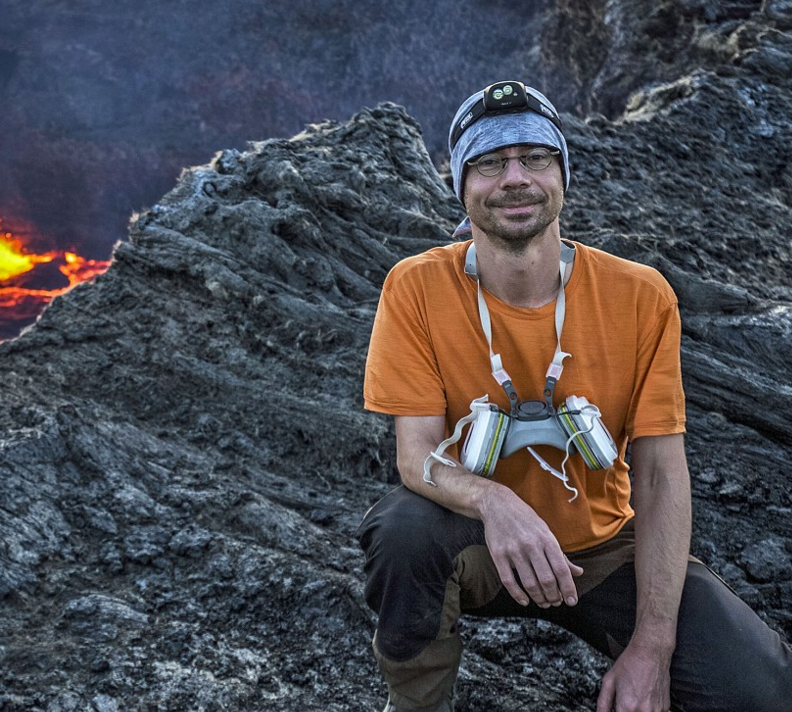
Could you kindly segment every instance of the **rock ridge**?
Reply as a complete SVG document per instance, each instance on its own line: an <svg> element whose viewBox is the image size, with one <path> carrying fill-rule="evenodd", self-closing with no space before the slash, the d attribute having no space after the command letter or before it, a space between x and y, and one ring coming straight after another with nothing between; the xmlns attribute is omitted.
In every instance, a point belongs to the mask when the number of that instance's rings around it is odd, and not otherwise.
<svg viewBox="0 0 792 712"><path fill-rule="evenodd" d="M311 125L298 135L219 152L210 164L185 170L172 192L132 221L129 241L117 245L110 271L53 302L33 328L0 346L0 377L5 387L0 419L0 593L7 614L0 624L0 708L10 710L336 710L379 709L384 696L368 646L374 620L363 602L362 563L353 535L361 514L396 481L394 439L390 420L362 410L361 392L366 346L382 280L395 261L448 240L462 210L431 162L416 121L398 106L386 103L343 122ZM565 236L657 267L676 288L683 316L682 358L688 405L688 447L695 504L694 553L710 565L783 636L792 636L792 535L788 456L792 414L788 399L792 273L790 257L790 77L769 71L791 56L786 32L762 19L786 5L766 2L744 22L766 23L756 60L697 69L663 84L645 84L620 116L564 117L573 163L573 182L562 217ZM462 710L593 710L605 662L559 629L539 623L465 621L466 654L458 686ZM622 12L623 54L638 47L643 25ZM734 3L720 21L742 23L746 3ZM587 24L572 16L571 38L580 43ZM716 5L688 2L697 18Z"/></svg>

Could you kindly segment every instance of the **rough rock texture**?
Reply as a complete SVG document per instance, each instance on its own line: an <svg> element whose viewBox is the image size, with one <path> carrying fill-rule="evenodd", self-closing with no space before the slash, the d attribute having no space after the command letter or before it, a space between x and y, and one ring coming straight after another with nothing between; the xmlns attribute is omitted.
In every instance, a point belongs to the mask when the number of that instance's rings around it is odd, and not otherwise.
<svg viewBox="0 0 792 712"><path fill-rule="evenodd" d="M373 620L362 600L361 560L352 535L362 514L396 479L390 420L362 412L360 392L365 350L381 282L395 260L446 240L461 211L428 157L415 121L397 107L387 104L340 124L315 125L293 139L269 141L220 153L210 165L186 171L173 191L136 219L109 272L54 302L34 328L0 347L0 479L0 596L0 710L255 710L352 712L380 708L385 696L368 649ZM707 20L712 39L735 49L718 64L686 71L664 83L640 84L618 116L564 117L573 160L573 183L562 220L565 235L659 267L678 291L684 315L683 364L689 408L688 444L695 502L694 553L711 565L777 630L792 637L792 540L790 479L792 326L790 73L779 69L792 62L792 3L766 2L756 12ZM605 662L557 628L539 623L466 621L460 710L593 710ZM637 50L646 13L614 13L566 14L552 42L582 45L584 36L611 37L616 18L623 41L606 46L608 62L641 71ZM704 21L694 12L683 23Z"/></svg>

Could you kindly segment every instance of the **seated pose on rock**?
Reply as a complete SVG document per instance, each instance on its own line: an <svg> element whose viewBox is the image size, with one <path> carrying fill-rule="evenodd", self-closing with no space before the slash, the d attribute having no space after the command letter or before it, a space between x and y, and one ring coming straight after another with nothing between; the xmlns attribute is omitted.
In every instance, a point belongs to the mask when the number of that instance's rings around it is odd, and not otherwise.
<svg viewBox="0 0 792 712"><path fill-rule="evenodd" d="M675 294L657 270L560 238L559 217L570 176L567 147L556 111L542 94L520 82L499 82L469 97L455 114L449 137L454 190L468 212L456 235L470 238L406 259L393 268L384 285L371 340L365 383L366 408L394 415L401 485L368 511L358 533L365 554L366 600L379 617L373 649L389 689L388 711L451 711L461 646L456 624L460 615L537 617L559 624L616 661L602 681L597 712L665 712L670 709L751 712L792 710L792 650L706 566L689 556L691 501L684 443L685 417L680 365L680 319ZM630 442L634 493L624 457Z"/></svg>

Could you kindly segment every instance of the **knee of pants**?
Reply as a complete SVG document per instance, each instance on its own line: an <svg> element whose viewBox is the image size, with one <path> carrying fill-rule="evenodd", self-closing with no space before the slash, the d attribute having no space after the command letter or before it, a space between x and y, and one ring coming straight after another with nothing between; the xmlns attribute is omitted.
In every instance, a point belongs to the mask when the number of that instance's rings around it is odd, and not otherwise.
<svg viewBox="0 0 792 712"><path fill-rule="evenodd" d="M381 500L367 513L358 531L358 537L366 558L364 569L370 585L377 589L384 587L393 578L404 584L435 585L442 589L453 570L453 558L465 547L479 538L483 541L483 527L481 523L454 513L400 486Z"/></svg>
<svg viewBox="0 0 792 712"><path fill-rule="evenodd" d="M672 669L675 691L687 710L703 710L718 709L726 712L748 710L752 712L783 712L790 709L792 697L792 652L776 632L771 629L717 577L701 564L690 564L680 611L677 649Z"/></svg>
<svg viewBox="0 0 792 712"><path fill-rule="evenodd" d="M452 559L463 549L474 544L484 544L484 526L481 522L455 513L403 487L398 487L374 505L366 515L358 530L358 538L367 558L389 560L400 566L411 565L416 569L422 569L429 562L447 562L444 567L450 573Z"/></svg>
<svg viewBox="0 0 792 712"><path fill-rule="evenodd" d="M394 659L403 659L416 653L440 632L448 584L455 568L454 559L461 550L473 543L484 540L482 523L454 513L404 488L398 488L374 506L367 514L357 533L366 556L365 567L366 578L365 597L368 604L379 616L378 637L383 654Z"/></svg>

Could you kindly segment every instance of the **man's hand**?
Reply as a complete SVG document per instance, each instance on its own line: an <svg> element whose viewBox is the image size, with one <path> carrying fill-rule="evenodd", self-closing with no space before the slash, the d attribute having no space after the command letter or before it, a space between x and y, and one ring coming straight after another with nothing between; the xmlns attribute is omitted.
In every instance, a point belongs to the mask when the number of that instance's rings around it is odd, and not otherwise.
<svg viewBox="0 0 792 712"><path fill-rule="evenodd" d="M667 712L670 708L670 656L651 649L642 649L631 643L618 658L611 669L604 677L597 705L596 712Z"/></svg>
<svg viewBox="0 0 792 712"><path fill-rule="evenodd" d="M633 443L634 498L636 535L636 556L635 560L637 591L636 626L630 643L604 678L596 712L668 712L670 705L670 663L676 644L676 630L678 613L685 577L690 536L690 492L683 437L679 434L638 438Z"/></svg>
<svg viewBox="0 0 792 712"><path fill-rule="evenodd" d="M555 536L534 510L510 490L504 487L498 487L487 493L486 499L482 503L482 516L487 544L503 585L520 605L528 605L528 595L542 609L563 604L575 605L578 599L576 586L572 577L582 575L583 569L569 561L562 551Z"/></svg>
<svg viewBox="0 0 792 712"><path fill-rule="evenodd" d="M444 437L445 416L397 416L395 420L398 465L404 486L451 510L469 517L480 519L484 524L487 544L503 585L519 604L527 605L530 597L538 605L544 608L563 604L576 605L578 597L573 578L584 571L567 559L551 531L535 511L506 486L471 473L458 464L453 468L441 463L433 464L431 472L437 487L428 486L423 480L423 462Z"/></svg>

